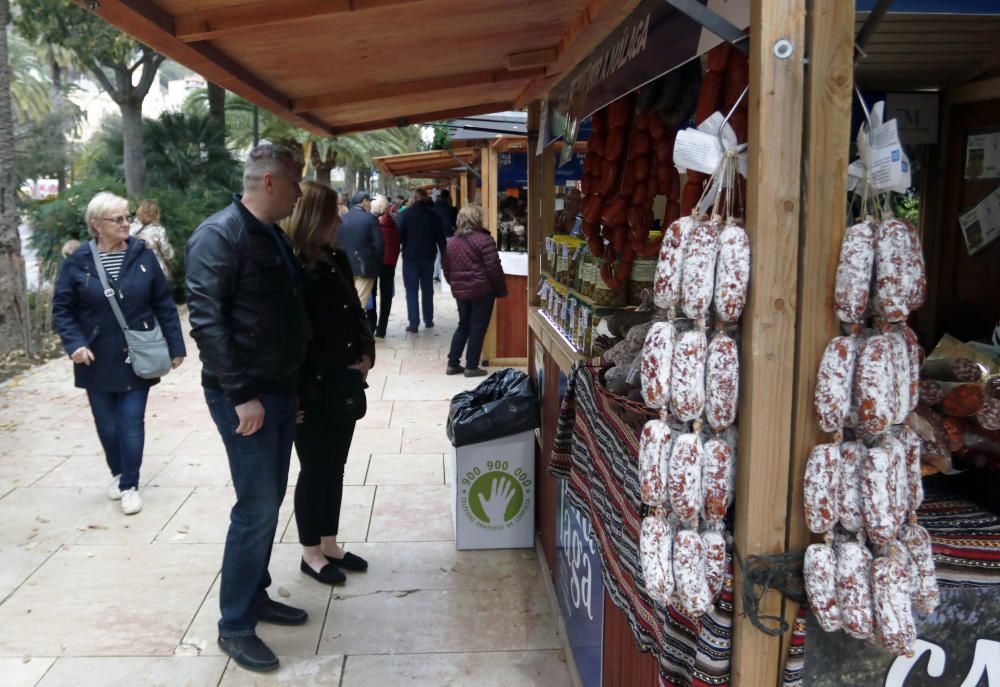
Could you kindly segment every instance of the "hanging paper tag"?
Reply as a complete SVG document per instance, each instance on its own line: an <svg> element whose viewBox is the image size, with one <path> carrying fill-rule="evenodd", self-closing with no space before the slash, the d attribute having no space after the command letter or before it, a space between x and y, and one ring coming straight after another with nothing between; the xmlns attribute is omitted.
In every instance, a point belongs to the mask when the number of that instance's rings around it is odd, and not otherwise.
<svg viewBox="0 0 1000 687"><path fill-rule="evenodd" d="M723 151L716 136L691 128L677 132L675 142L673 160L678 169L682 171L693 170L707 174L712 174L718 166L722 158Z"/></svg>

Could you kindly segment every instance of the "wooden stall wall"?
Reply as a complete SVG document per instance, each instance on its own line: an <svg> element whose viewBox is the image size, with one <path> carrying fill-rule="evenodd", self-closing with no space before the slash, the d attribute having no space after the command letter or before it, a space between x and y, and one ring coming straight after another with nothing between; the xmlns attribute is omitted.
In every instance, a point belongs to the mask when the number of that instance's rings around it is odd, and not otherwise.
<svg viewBox="0 0 1000 687"><path fill-rule="evenodd" d="M536 357L535 335L531 335L528 350L530 372L535 379L535 370L541 368L543 372L543 381L541 413L541 437L540 454L536 464L536 522L549 573L554 572L556 551L557 480L548 474L559 411L559 379L561 371L558 365L548 352L544 352L542 361Z"/></svg>
<svg viewBox="0 0 1000 687"><path fill-rule="evenodd" d="M605 590L604 599L604 636L602 660L602 687L660 687L657 660L651 654L642 652L637 647L626 617L614 604Z"/></svg>

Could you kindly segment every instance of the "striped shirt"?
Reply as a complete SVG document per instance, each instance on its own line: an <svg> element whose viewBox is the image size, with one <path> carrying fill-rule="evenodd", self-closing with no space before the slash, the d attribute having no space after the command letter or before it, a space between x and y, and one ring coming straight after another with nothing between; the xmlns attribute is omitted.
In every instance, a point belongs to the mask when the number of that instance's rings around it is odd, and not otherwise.
<svg viewBox="0 0 1000 687"><path fill-rule="evenodd" d="M100 258L104 269L108 276L112 280L117 281L121 270L126 251L117 251L115 252L100 252Z"/></svg>

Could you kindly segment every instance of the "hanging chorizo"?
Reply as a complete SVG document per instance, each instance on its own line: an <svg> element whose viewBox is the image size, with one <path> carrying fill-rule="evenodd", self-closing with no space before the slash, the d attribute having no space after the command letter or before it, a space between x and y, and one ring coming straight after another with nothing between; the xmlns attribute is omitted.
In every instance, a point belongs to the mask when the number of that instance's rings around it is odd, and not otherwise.
<svg viewBox="0 0 1000 687"><path fill-rule="evenodd" d="M719 225L713 221L707 221L698 224L692 231L686 243L682 269L682 308L686 316L695 319L701 319L707 316L712 300L716 262L719 251Z"/></svg>
<svg viewBox="0 0 1000 687"><path fill-rule="evenodd" d="M868 305L870 287L875 256L875 225L871 222L865 221L852 225L846 229L842 242L835 282L835 307L838 318L842 321L850 323L861 323Z"/></svg>
<svg viewBox="0 0 1000 687"><path fill-rule="evenodd" d="M834 443L819 444L811 451L804 474L804 506L807 526L813 533L823 533L830 530L838 518L837 504L840 475L840 452L838 444Z"/></svg>
<svg viewBox="0 0 1000 687"><path fill-rule="evenodd" d="M673 534L671 525L658 515L650 515L643 519L640 532L640 555L643 578L647 592L656 602L667 605L674 590L674 579L672 558Z"/></svg>
<svg viewBox="0 0 1000 687"><path fill-rule="evenodd" d="M873 625L873 602L870 577L872 562L872 557L868 549L856 542L849 541L839 544L836 551L837 565L836 579L837 603L841 613L842 628L851 636L862 640L871 636Z"/></svg>
<svg viewBox="0 0 1000 687"><path fill-rule="evenodd" d="M707 352L707 339L704 329L696 328L677 335L671 370L670 395L670 407L674 415L682 422L688 422L694 420L700 416L704 407L705 397L704 381Z"/></svg>
<svg viewBox="0 0 1000 687"><path fill-rule="evenodd" d="M721 431L730 426L735 420L738 405L739 387L739 357L736 342L724 332L718 332L712 339L708 348L706 365L705 416L712 429Z"/></svg>
<svg viewBox="0 0 1000 687"><path fill-rule="evenodd" d="M827 632L835 631L841 628L842 622L840 609L837 603L836 584L836 560L833 549L829 545L822 543L814 543L807 547L804 557L803 568L803 576L810 606L822 629Z"/></svg>
<svg viewBox="0 0 1000 687"><path fill-rule="evenodd" d="M690 617L696 619L708 611L711 605L711 595L706 574L706 562L703 542L698 532L691 530L681 530L675 535L673 551L673 564L675 587L675 606Z"/></svg>
<svg viewBox="0 0 1000 687"><path fill-rule="evenodd" d="M844 426L850 409L858 342L858 337L840 336L832 339L826 348L821 359L818 372L814 397L814 410L820 430L830 433L838 431Z"/></svg>
<svg viewBox="0 0 1000 687"><path fill-rule="evenodd" d="M734 322L738 320L745 306L750 272L750 244L745 230L737 224L726 224L721 233L719 240L719 250L715 283L714 304L717 317L724 322Z"/></svg>
<svg viewBox="0 0 1000 687"><path fill-rule="evenodd" d="M702 498L701 477L703 457L703 445L698 434L691 433L679 435L672 445L668 476L668 488L670 503L674 513L680 522L685 523L695 521L702 506Z"/></svg>
<svg viewBox="0 0 1000 687"><path fill-rule="evenodd" d="M642 356L641 385L644 401L650 408L660 408L665 407L670 397L671 369L676 338L675 328L671 322L657 322L650 327L644 340Z"/></svg>

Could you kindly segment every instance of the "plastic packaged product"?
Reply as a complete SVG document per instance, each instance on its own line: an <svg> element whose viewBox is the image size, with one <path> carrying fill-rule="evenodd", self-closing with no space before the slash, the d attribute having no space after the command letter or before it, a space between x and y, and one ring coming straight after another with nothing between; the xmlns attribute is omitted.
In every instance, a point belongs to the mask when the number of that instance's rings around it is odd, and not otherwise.
<svg viewBox="0 0 1000 687"><path fill-rule="evenodd" d="M644 290L648 290L652 293L657 263L655 258L648 259L636 259L633 263L632 269L627 287L627 301L628 305L640 305L642 302L642 294Z"/></svg>

